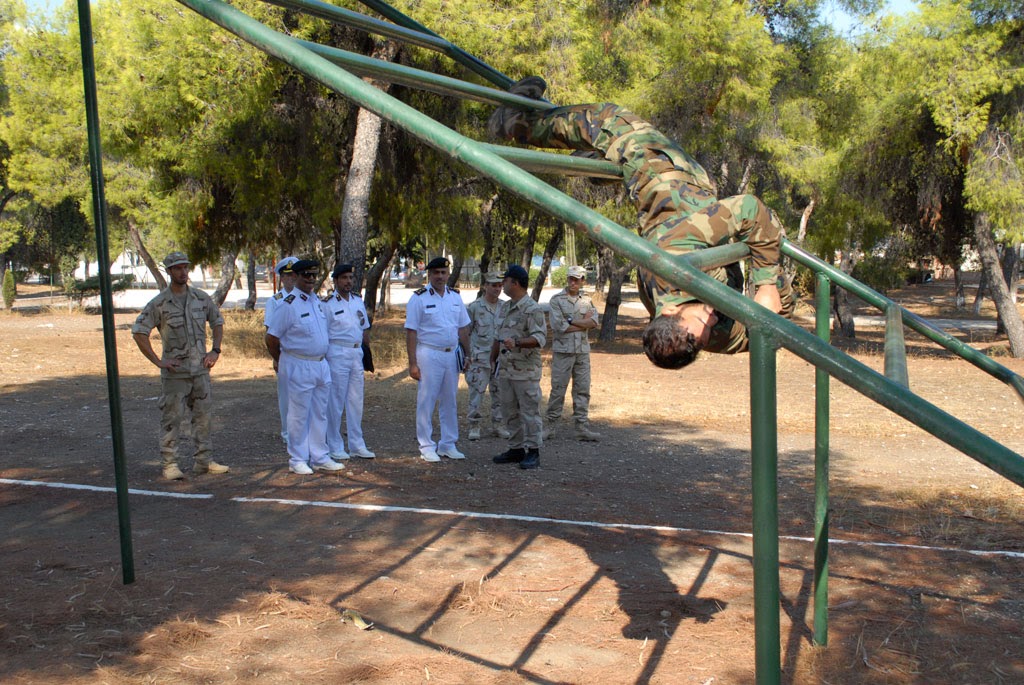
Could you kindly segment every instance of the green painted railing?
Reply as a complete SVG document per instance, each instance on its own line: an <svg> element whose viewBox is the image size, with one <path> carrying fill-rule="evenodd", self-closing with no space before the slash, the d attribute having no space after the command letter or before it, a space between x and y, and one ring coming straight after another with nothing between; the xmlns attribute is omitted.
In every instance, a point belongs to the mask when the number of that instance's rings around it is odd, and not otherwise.
<svg viewBox="0 0 1024 685"><path fill-rule="evenodd" d="M328 48L308 46L276 32L218 0L178 0L185 5L267 53L279 59L448 156L460 162L591 237L747 326L751 339L752 453L753 475L756 677L759 684L776 684L781 680L780 661L775 373L775 350L781 346L819 368L818 394L827 389L827 376L832 376L1020 485L1024 485L1024 458L910 392L908 388L837 351L825 341L743 297L699 269L737 260L746 246L725 246L682 257L671 255L534 177L510 161L557 173L570 168L580 174L592 160L525 151L496 153L495 146L482 144L457 133L377 89L331 61L344 61L364 75L385 79L399 77L424 88L485 101L545 109L548 104L474 86L460 85L367 61L358 60ZM361 2L416 35L408 37L413 44L438 49L503 89L513 81L450 43L424 39L440 37L384 3L374 0ZM314 0L273 0L274 4L307 11L343 23L350 19ZM827 518L819 491L815 525L822 536L816 546L816 557L827 539ZM1021 390L1021 379L975 357L972 362ZM836 283L871 301L856 290L863 287L843 274L815 268ZM784 252L802 263L816 259L787 242ZM825 605L826 580L816 575L815 604ZM901 311L903 321L913 328L936 331L918 318ZM369 29L401 40L400 32L358 19ZM824 621L815 610L815 641L824 645ZM598 161L592 171L608 177L618 176L617 169ZM816 464L822 443L827 454L827 439L816 438ZM827 488L827 468L823 468L824 482L818 486Z"/></svg>

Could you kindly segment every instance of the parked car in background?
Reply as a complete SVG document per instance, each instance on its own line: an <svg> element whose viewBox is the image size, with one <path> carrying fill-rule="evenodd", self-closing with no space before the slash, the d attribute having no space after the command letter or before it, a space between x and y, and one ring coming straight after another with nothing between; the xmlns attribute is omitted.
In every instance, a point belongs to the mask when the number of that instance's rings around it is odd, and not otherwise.
<svg viewBox="0 0 1024 685"><path fill-rule="evenodd" d="M418 288L423 286L426 282L426 271L412 269L408 271L403 282L405 288Z"/></svg>

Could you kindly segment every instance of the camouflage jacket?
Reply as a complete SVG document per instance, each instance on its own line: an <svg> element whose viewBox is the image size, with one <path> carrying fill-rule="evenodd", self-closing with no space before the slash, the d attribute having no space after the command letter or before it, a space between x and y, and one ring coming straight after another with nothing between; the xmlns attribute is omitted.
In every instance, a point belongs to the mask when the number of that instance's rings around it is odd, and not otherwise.
<svg viewBox="0 0 1024 685"><path fill-rule="evenodd" d="M467 310L471 323L470 334L471 357L475 359L481 358L486 362L489 358L497 329L498 315L503 305L500 300L493 305L489 305L484 297L480 297L467 306Z"/></svg>
<svg viewBox="0 0 1024 685"><path fill-rule="evenodd" d="M169 287L152 299L138 316L131 330L133 334L149 335L153 328L157 328L162 340L162 360L175 359L182 362L177 370L161 369L161 378L185 378L209 373L202 363L206 352L206 323L212 327L223 325L224 321L215 302L204 292L187 285L183 306L177 303Z"/></svg>
<svg viewBox="0 0 1024 685"><path fill-rule="evenodd" d="M546 324L544 314L539 305L529 296L525 295L516 302L502 302L497 316L498 320L495 338L499 343L498 370L499 377L511 380L540 380L542 373L541 349L546 341ZM521 338L532 337L538 341L539 346L532 348L518 348L509 350L500 345L500 341L510 338Z"/></svg>

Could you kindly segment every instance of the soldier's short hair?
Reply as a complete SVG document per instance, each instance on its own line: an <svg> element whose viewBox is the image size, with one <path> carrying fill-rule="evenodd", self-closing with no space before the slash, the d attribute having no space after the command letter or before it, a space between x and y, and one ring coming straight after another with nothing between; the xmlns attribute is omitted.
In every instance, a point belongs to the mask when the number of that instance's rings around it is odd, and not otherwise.
<svg viewBox="0 0 1024 685"><path fill-rule="evenodd" d="M649 360L658 367L673 370L680 369L692 363L702 347L694 335L680 327L681 311L671 316L657 316L645 329L643 335L643 349Z"/></svg>

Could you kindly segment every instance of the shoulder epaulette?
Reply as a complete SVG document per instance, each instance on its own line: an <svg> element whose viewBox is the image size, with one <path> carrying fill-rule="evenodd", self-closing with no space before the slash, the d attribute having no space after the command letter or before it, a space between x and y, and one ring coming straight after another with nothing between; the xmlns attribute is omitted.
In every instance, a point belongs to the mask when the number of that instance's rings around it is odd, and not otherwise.
<svg viewBox="0 0 1024 685"><path fill-rule="evenodd" d="M289 304L291 304L295 299L295 295L293 294L289 294L289 295L283 298L283 301Z"/></svg>
<svg viewBox="0 0 1024 685"><path fill-rule="evenodd" d="M449 288L450 291L457 293L461 292L460 291L458 288Z"/></svg>
<svg viewBox="0 0 1024 685"><path fill-rule="evenodd" d="M427 290L427 288L425 287L420 287L422 288L417 289L414 294L416 295L420 295L424 294Z"/></svg>
<svg viewBox="0 0 1024 685"><path fill-rule="evenodd" d="M284 298L284 295L282 291L278 291L273 297L273 299L280 300Z"/></svg>
<svg viewBox="0 0 1024 685"><path fill-rule="evenodd" d="M333 294L330 294L323 297L319 298L321 302L328 302L333 299Z"/></svg>

